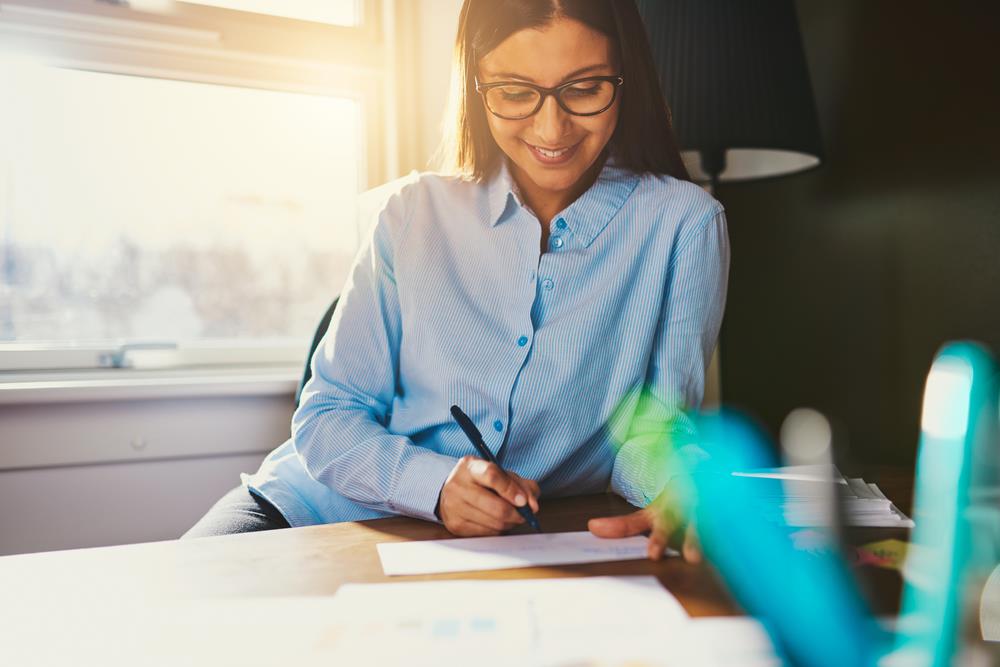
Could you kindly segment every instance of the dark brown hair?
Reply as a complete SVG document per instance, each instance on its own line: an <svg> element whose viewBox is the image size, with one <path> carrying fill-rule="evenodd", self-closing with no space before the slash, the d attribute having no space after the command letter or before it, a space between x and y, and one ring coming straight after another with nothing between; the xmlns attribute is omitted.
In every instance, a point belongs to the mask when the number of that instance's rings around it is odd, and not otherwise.
<svg viewBox="0 0 1000 667"><path fill-rule="evenodd" d="M449 123L441 150L446 169L481 182L493 172L503 154L490 133L485 109L474 86L479 60L516 32L543 26L557 18L573 18L608 37L625 81L621 91L618 122L608 147L619 165L638 173L652 172L689 180L672 130L669 108L665 102L644 25L633 0L464 0L460 15L454 55Z"/></svg>

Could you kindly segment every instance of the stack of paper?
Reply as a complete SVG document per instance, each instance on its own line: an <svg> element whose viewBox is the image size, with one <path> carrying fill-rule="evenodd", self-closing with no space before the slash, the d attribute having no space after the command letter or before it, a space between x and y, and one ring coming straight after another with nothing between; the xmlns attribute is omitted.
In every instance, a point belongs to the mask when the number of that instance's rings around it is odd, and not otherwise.
<svg viewBox="0 0 1000 667"><path fill-rule="evenodd" d="M791 466L782 468L737 472L732 475L748 480L752 493L761 499L765 514L777 520L782 519L792 527L824 526L830 513L829 502L835 498L841 521L847 526L912 528L915 523L900 511L876 485L861 478L845 478L835 466ZM771 498L775 499L774 503L766 502Z"/></svg>

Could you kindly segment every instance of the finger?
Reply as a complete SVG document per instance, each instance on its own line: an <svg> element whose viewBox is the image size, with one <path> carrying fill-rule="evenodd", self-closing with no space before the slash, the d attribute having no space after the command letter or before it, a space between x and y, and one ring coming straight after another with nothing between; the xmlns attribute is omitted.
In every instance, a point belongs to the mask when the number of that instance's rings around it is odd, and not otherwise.
<svg viewBox="0 0 1000 667"><path fill-rule="evenodd" d="M470 462L468 469L474 481L481 486L492 490L498 495L512 505L519 507L526 505L528 501L528 495L514 479L495 464L478 459Z"/></svg>
<svg viewBox="0 0 1000 667"><path fill-rule="evenodd" d="M652 529L652 521L649 513L644 510L640 510L627 515L592 519L588 523L588 529L596 536L604 538L620 538L639 534Z"/></svg>
<svg viewBox="0 0 1000 667"><path fill-rule="evenodd" d="M662 558L672 533L673 533L673 526L661 517L655 521L650 533L650 537L647 547L647 554L650 560L658 561Z"/></svg>
<svg viewBox="0 0 1000 667"><path fill-rule="evenodd" d="M541 493L539 484L534 480L529 479L522 477L518 474L509 472L508 474L514 477L528 493L536 497L539 497Z"/></svg>
<svg viewBox="0 0 1000 667"><path fill-rule="evenodd" d="M491 491L473 484L461 498L477 510L490 517L501 526L510 527L525 521L514 507ZM485 525L494 525L492 522Z"/></svg>
<svg viewBox="0 0 1000 667"><path fill-rule="evenodd" d="M488 499L498 503L502 506L510 507L490 492L484 490L480 487L473 485L473 486L461 489L461 494L452 499L449 509L449 531L454 526L462 526L466 534L482 535L486 534L495 535L509 527L504 519L484 511L476 502L478 492L493 497ZM465 526L472 523L471 527Z"/></svg>
<svg viewBox="0 0 1000 667"><path fill-rule="evenodd" d="M540 496L540 487L536 481L523 478L515 473L508 473L516 479L526 491L528 494L528 502L533 512L539 512L539 507L538 499Z"/></svg>
<svg viewBox="0 0 1000 667"><path fill-rule="evenodd" d="M449 528L450 532L455 535L461 537L470 537L493 536L498 535L501 531L464 517L455 522L455 529Z"/></svg>
<svg viewBox="0 0 1000 667"><path fill-rule="evenodd" d="M650 560L657 561L663 557L666 546L666 540L661 536L651 536L647 546L647 556Z"/></svg>
<svg viewBox="0 0 1000 667"><path fill-rule="evenodd" d="M682 549L682 553L685 560L691 563L699 563L703 561L702 553L696 529L692 523L687 528Z"/></svg>
<svg viewBox="0 0 1000 667"><path fill-rule="evenodd" d="M499 515L493 514L474 503L468 503L460 508L463 516L498 533L505 531L517 525L524 520L520 516L515 513L508 515Z"/></svg>

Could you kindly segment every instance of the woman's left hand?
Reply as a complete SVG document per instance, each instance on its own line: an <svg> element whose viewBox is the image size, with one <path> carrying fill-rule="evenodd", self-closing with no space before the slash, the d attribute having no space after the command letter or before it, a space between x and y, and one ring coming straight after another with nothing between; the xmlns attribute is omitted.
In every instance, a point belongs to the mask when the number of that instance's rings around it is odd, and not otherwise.
<svg viewBox="0 0 1000 667"><path fill-rule="evenodd" d="M649 532L648 557L652 560L660 560L668 544L675 539L680 540L683 533L682 554L686 561L694 563L702 562L702 554L693 524L686 524L678 508L677 495L670 483L647 507L629 514L620 516L591 519L588 523L588 529L596 536L604 538L621 538Z"/></svg>

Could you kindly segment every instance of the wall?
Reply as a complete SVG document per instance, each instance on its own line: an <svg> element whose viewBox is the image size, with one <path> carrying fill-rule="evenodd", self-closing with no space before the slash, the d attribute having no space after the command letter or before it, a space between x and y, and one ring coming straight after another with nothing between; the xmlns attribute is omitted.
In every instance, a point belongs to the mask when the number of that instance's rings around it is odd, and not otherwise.
<svg viewBox="0 0 1000 667"><path fill-rule="evenodd" d="M717 194L728 209L733 258L723 353L723 385L725 400L754 412L773 433L791 408L806 404L825 411L839 423L855 460L864 464L912 464L917 440L922 383L935 351L945 340L975 338L1000 351L1000 104L1000 4L967 0L944 4L924 0L840 0L836 2L799 1L797 5L828 155L824 166L812 172L771 181L722 185Z"/></svg>
<svg viewBox="0 0 1000 667"><path fill-rule="evenodd" d="M154 397L149 390L130 389L132 396L99 396L99 389L76 389L76 399L47 400L43 397L15 400L10 396L15 390L0 390L0 511L0 555L29 552L172 539L189 529L222 494L239 484L239 472L253 472L268 451L288 437L295 380L261 382L255 396L249 392L249 378L239 389L196 396Z"/></svg>

